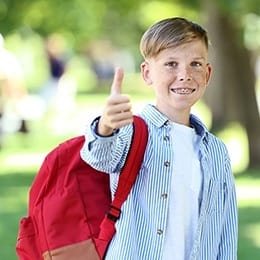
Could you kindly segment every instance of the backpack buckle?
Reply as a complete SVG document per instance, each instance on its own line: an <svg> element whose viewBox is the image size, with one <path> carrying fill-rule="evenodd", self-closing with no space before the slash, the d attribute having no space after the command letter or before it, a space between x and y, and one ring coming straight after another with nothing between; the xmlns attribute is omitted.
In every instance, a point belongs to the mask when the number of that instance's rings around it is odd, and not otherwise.
<svg viewBox="0 0 260 260"><path fill-rule="evenodd" d="M108 218L114 222L116 222L120 217L121 213L121 209L118 208L112 205L111 205L107 214L107 218Z"/></svg>

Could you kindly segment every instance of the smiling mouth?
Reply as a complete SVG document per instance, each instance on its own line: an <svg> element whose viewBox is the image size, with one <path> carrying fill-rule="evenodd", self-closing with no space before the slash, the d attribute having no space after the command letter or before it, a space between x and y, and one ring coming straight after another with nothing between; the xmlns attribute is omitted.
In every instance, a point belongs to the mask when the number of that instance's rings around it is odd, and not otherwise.
<svg viewBox="0 0 260 260"><path fill-rule="evenodd" d="M177 94L185 95L186 94L190 94L194 92L195 90L196 89L184 88L178 88L176 89L171 89L171 91Z"/></svg>

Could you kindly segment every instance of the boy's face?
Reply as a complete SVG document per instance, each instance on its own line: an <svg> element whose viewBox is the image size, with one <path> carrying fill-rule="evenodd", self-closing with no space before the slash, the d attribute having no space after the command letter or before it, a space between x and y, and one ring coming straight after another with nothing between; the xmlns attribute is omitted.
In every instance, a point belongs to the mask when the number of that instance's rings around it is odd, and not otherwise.
<svg viewBox="0 0 260 260"><path fill-rule="evenodd" d="M211 72L211 68L207 60L208 52L204 43L200 40L195 40L176 47L166 49L160 52L157 56L146 61L141 66L142 76L147 84L153 86L156 94L156 105L159 110L173 120L182 117L187 118L190 113L191 106L199 100L203 95L210 77Z"/></svg>

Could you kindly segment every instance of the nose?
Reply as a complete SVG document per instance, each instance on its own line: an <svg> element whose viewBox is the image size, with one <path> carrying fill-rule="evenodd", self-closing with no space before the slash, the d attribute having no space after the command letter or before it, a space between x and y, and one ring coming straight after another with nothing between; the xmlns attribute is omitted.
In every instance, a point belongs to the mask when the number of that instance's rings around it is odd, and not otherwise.
<svg viewBox="0 0 260 260"><path fill-rule="evenodd" d="M182 67L184 68L180 68L178 74L178 80L181 81L191 81L192 79L192 75L190 69L186 67Z"/></svg>

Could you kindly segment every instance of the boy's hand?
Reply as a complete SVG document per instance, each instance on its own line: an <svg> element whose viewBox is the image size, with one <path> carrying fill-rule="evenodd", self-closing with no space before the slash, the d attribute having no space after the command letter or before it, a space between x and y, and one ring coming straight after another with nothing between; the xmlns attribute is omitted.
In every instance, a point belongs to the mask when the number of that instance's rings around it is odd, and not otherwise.
<svg viewBox="0 0 260 260"><path fill-rule="evenodd" d="M108 136L113 133L114 129L118 129L129 124L133 122L133 116L131 108L130 98L126 95L121 94L121 90L123 78L123 72L122 68L116 68L113 82L111 87L111 91L110 95L107 100L103 113L99 121L98 128L97 130L100 135L104 136Z"/></svg>

